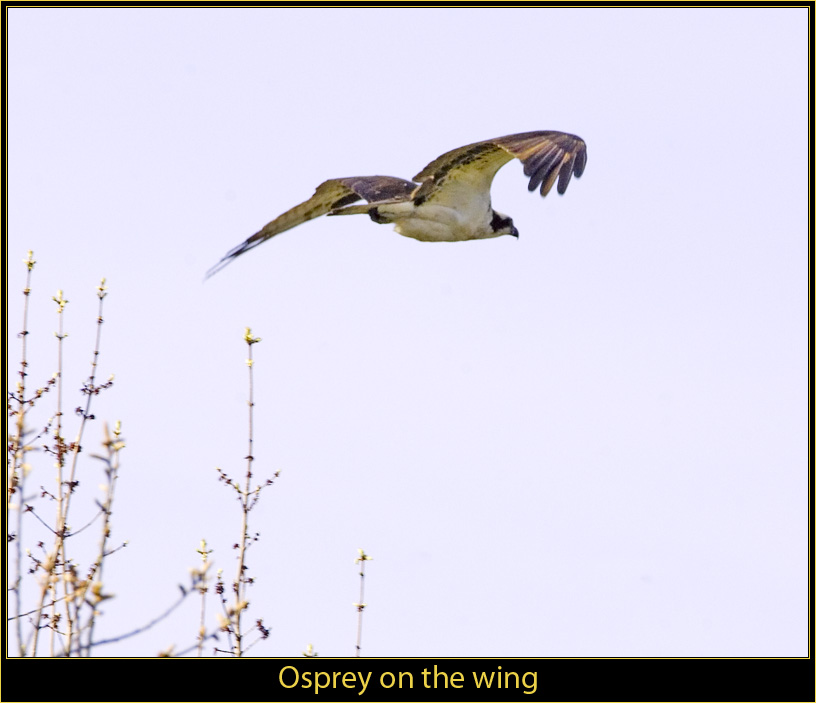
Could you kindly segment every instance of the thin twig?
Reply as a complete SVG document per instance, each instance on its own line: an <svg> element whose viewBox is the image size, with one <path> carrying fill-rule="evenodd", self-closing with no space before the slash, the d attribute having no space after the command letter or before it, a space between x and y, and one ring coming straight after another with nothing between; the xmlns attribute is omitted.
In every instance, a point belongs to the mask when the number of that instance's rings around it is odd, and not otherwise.
<svg viewBox="0 0 816 703"><path fill-rule="evenodd" d="M87 582L93 582L92 592L96 598L102 599L102 580L105 557L109 554L107 546L111 531L111 518L113 502L120 464L120 451L126 446L121 436L121 421L116 421L112 435L106 422L104 426L104 445L108 453L107 457L95 457L105 462L107 467L105 471L107 479L105 502L100 506L104 518L102 527L98 554L87 577ZM90 656L94 631L97 620L97 609L93 603L87 626L87 640L85 648L80 647L80 652L85 656Z"/></svg>
<svg viewBox="0 0 816 703"><path fill-rule="evenodd" d="M52 591L50 654L54 655L57 614L53 604L58 602L52 578L56 576L61 556L64 570L66 562L64 552L64 538L67 518L64 509L64 495L63 471L65 460L65 444L62 432L63 344L67 336L64 332L64 310L69 301L64 298L62 290L59 290L57 295L51 299L58 304L57 311L59 323L56 335L58 341L56 383L57 396L56 401L57 407L55 415L56 423L54 434L58 488L57 493L57 509L54 550L44 564L48 567L43 578L39 600L40 604L33 637L32 656L37 656L41 616L48 590ZM67 581L63 580L65 609L69 630L69 648L71 644L71 616Z"/></svg>
<svg viewBox="0 0 816 703"><path fill-rule="evenodd" d="M365 553L363 549L358 549L359 555L355 562L360 564L360 590L358 602L354 604L358 612L357 637L355 653L356 658L361 656L361 643L362 633L363 613L367 603L364 602L365 566L365 562L373 558Z"/></svg>
<svg viewBox="0 0 816 703"><path fill-rule="evenodd" d="M238 569L234 589L235 593L234 616L233 624L235 639L234 655L240 658L244 652L241 620L243 611L248 605L246 589L247 585L247 580L245 576L246 567L246 556L248 533L248 514L251 507L250 503L253 453L254 431L253 421L254 413L254 363L252 353L254 344L261 342L260 338L252 337L250 328L246 328L244 338L248 348L248 356L247 360L249 385L248 412L248 453L246 457L247 465L244 486L241 492L242 519L240 540L239 544Z"/></svg>
<svg viewBox="0 0 816 703"><path fill-rule="evenodd" d="M167 618L170 614L178 608L191 592L181 587L182 596L163 612L145 625L118 636L113 637L86 644L87 648L116 643L140 634L150 629L160 622ZM65 652L66 656L79 653L80 650L78 646L72 653Z"/></svg>
<svg viewBox="0 0 816 703"><path fill-rule="evenodd" d="M207 580L207 573L211 564L209 557L213 550L208 550L206 540L202 539L198 552L201 555L202 563L201 567L193 572L194 584L198 589L201 596L199 632L198 635L197 654L198 658L203 656L203 647L206 637L206 623L205 619L206 607L206 595L208 591Z"/></svg>
<svg viewBox="0 0 816 703"><path fill-rule="evenodd" d="M26 445L23 441L24 437L25 411L25 393L28 361L27 356L28 318L31 278L34 265L33 252L29 251L25 262L27 267L26 282L23 291L24 298L21 344L20 380L17 385L17 400L15 433L11 440L9 453L11 464L9 475L7 507L7 525L10 524L8 512L11 507L11 495L18 492L17 509L17 530L14 536L15 543L15 575L12 588L15 600L15 611L17 615L15 627L19 656L26 656L23 642L21 613L22 607L22 541L24 484L27 472L25 463Z"/></svg>

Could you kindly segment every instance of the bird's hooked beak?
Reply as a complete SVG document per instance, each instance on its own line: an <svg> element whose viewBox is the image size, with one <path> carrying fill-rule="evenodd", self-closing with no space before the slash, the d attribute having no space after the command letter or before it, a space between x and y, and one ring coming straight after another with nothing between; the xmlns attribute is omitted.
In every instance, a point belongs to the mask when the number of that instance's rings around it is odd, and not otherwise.
<svg viewBox="0 0 816 703"><path fill-rule="evenodd" d="M518 229L514 226L513 226L510 233L512 237L519 238L519 233Z"/></svg>

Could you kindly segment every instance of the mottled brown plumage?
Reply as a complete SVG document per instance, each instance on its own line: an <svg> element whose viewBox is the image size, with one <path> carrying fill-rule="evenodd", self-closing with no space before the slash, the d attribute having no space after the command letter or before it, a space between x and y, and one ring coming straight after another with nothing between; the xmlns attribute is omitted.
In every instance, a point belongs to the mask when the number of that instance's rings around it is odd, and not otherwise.
<svg viewBox="0 0 816 703"><path fill-rule="evenodd" d="M514 158L522 160L525 175L530 177L529 190L533 192L540 183L542 197L548 194L556 178L559 178L558 193L564 194L573 172L577 178L582 175L586 162L586 146L582 139L573 135L555 131L539 131L511 135L475 143L447 152L430 163L411 180L423 184L413 196L414 200L426 201L438 198L447 181L458 179L468 179L470 187L489 188L495 175L499 169Z"/></svg>

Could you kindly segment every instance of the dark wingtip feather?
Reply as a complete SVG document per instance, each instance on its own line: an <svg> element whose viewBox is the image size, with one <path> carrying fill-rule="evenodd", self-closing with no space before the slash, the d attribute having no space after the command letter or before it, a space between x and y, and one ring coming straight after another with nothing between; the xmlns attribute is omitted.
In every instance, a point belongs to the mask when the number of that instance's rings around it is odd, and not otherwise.
<svg viewBox="0 0 816 703"><path fill-rule="evenodd" d="M257 239L253 241L251 237L249 239L232 249L223 256L222 259L207 271L204 278L205 281L210 278L228 265L233 260L240 255L253 248L264 241L264 239Z"/></svg>
<svg viewBox="0 0 816 703"><path fill-rule="evenodd" d="M222 269L232 260L226 257L220 261L206 272L203 280L206 281Z"/></svg>
<svg viewBox="0 0 816 703"><path fill-rule="evenodd" d="M528 187L531 191L536 189L540 185L546 184L549 180L552 171L555 165L560 159L563 152L560 148L555 145L551 145L546 149L532 155L525 161L525 174L531 177L530 183ZM549 188L548 186L545 191L542 187L542 195L545 195Z"/></svg>
<svg viewBox="0 0 816 703"><path fill-rule="evenodd" d="M574 169L575 155L573 154L562 164L559 170L557 191L560 195L564 194L570 181Z"/></svg>
<svg viewBox="0 0 816 703"><path fill-rule="evenodd" d="M253 249L266 241L270 237L264 234L268 226L267 226L227 252L217 263L206 272L204 281L208 279L224 268L236 258L244 253Z"/></svg>
<svg viewBox="0 0 816 703"><path fill-rule="evenodd" d="M586 164L587 158L587 154L585 146L577 152L575 159L574 174L577 179L583 174Z"/></svg>

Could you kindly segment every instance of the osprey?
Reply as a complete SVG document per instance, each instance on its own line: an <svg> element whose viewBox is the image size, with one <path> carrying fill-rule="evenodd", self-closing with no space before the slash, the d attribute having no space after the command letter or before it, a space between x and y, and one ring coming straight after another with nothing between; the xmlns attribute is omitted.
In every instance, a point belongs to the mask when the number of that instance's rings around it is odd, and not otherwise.
<svg viewBox="0 0 816 703"><path fill-rule="evenodd" d="M237 257L276 235L324 214L333 215L367 214L377 224L394 223L396 233L422 241L434 242L485 239L506 235L519 236L512 219L492 208L490 190L493 179L499 169L514 158L522 160L525 175L530 178L528 191L539 188L543 198L558 180L557 192L563 195L573 174L578 178L583 173L587 159L585 142L577 136L556 131L536 131L506 136L475 143L447 152L430 163L410 181L390 176L373 176L330 179L319 185L311 198L285 212L225 255L206 275L211 276ZM362 198L367 204L351 205Z"/></svg>

